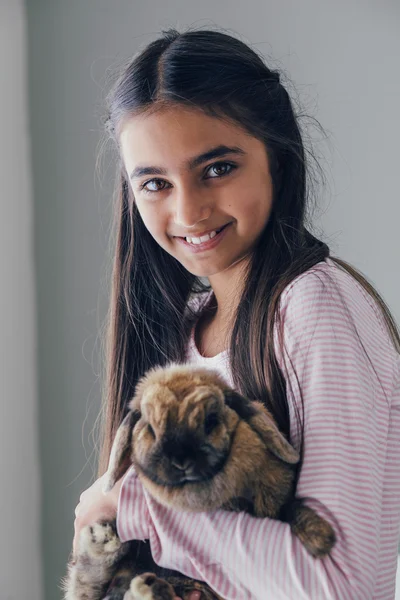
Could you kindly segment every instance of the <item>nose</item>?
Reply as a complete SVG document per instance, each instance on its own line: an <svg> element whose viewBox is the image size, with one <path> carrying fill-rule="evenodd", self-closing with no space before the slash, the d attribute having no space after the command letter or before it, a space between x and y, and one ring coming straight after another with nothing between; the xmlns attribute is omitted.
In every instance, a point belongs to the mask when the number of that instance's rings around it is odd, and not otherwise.
<svg viewBox="0 0 400 600"><path fill-rule="evenodd" d="M187 458L175 458L171 460L171 464L179 470L181 471L185 471L192 467L194 463L193 459Z"/></svg>
<svg viewBox="0 0 400 600"><path fill-rule="evenodd" d="M183 228L188 228L196 226L200 222L209 219L212 211L211 202L209 192L207 193L197 190L192 186L187 186L177 191L175 197L174 218L176 225L177 225Z"/></svg>

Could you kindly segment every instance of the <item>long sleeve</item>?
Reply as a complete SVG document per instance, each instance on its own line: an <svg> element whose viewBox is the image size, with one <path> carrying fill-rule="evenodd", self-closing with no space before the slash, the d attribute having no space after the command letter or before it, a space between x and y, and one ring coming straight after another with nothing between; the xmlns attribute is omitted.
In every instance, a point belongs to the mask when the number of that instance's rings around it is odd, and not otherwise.
<svg viewBox="0 0 400 600"><path fill-rule="evenodd" d="M281 304L285 349L279 360L286 377L291 426L291 440L295 446L299 443L296 408L304 424L304 457L296 493L332 524L338 540L330 555L323 559L313 559L291 532L288 524L270 519L258 519L247 514L222 511L195 513L183 513L161 506L145 491L133 472L124 483L120 505L119 532L123 539L135 538L135 530L128 517L134 509L129 499L128 487L147 509L137 509L145 523L142 534L149 538L153 557L157 564L180 571L191 577L205 581L226 600L309 600L365 600L394 597L376 593L378 557L386 543L388 579L395 578L397 547L396 534L389 541L382 538L384 476L387 471L387 457L391 451L388 447L390 418L399 372L399 362L376 308L363 292L355 293L353 284L342 282L341 290L324 274L307 272L295 280L284 293ZM399 507L400 490L397 482L393 487ZM399 531L399 514L393 520L393 527ZM395 470L399 473L399 451ZM397 418L397 439L400 434Z"/></svg>

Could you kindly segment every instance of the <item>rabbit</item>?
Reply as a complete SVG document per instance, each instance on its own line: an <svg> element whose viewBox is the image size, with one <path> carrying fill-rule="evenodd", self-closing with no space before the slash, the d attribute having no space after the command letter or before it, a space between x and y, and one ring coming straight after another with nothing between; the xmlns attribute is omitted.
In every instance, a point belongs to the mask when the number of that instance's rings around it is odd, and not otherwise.
<svg viewBox="0 0 400 600"><path fill-rule="evenodd" d="M217 371L188 364L172 364L152 368L139 380L127 414L117 432L112 448L103 491L109 491L132 463L145 489L161 504L185 511L243 510L257 517L267 517L286 521L309 553L316 558L327 556L335 543L335 534L330 524L294 496L295 478L299 455L280 432L272 416L261 402L247 399L232 389ZM69 565L69 574L65 583L66 600L98 600L106 596L107 600L140 600L172 600L176 594L187 598L187 592L196 588L202 591L202 600L223 600L205 584L194 581L156 566L145 542L121 543L116 534L115 523L102 522L83 529L81 537L83 552L79 553L75 565ZM94 548L100 539L104 549L98 566L87 557L95 555ZM105 592L111 578L110 592Z"/></svg>

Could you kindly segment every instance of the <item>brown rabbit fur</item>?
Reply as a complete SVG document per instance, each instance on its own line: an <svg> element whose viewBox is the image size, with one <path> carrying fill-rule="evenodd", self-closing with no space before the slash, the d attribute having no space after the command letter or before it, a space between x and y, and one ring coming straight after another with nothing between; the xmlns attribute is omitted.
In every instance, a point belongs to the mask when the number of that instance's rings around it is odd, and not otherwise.
<svg viewBox="0 0 400 600"><path fill-rule="evenodd" d="M289 522L292 531L301 541L312 556L321 557L329 553L335 542L335 537L332 527L314 511L294 497L294 486L298 454L279 431L271 415L261 402L248 400L231 389L217 372L189 365L171 364L166 367L153 368L138 382L128 413L117 432L111 453L104 491L109 491L132 463L146 489L161 504L185 511L204 511L222 508L226 510L245 510L257 517L277 518ZM144 570L153 572L134 578L130 587L130 597L134 600L144 597L154 600L171 600L178 593L185 598L190 589L202 589L204 599L219 598L208 586L194 582L171 572L160 570L151 559L146 546L142 541L119 545L115 553L114 574L110 565L107 582L102 573L97 579L97 595L88 593L79 595L77 578L80 556L71 568L63 589L67 590L66 600L96 600L103 597L107 583L116 574L108 596L110 600L125 597L116 593L119 584L122 590L128 590L130 579ZM141 543L140 557L148 553L148 562L139 571L138 547ZM87 579L91 573L86 556L86 566L82 569ZM132 543L136 549L136 560L132 558ZM112 524L103 523L102 527L116 527Z"/></svg>

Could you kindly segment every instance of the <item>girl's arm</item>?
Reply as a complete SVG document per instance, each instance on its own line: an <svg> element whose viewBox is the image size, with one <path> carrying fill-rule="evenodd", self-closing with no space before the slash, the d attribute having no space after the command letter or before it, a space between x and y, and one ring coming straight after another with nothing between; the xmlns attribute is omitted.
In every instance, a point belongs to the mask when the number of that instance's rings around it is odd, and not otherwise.
<svg viewBox="0 0 400 600"><path fill-rule="evenodd" d="M348 282L340 294L326 278L309 272L298 278L283 296L281 313L284 320L284 334L287 353L287 391L290 410L292 443L297 446L295 404L302 414L300 388L304 399L304 459L296 493L332 524L338 540L330 556L323 559L313 559L291 533L289 525L272 519L258 519L247 514L223 512L184 513L163 507L146 493L132 470L125 477L119 500L118 529L122 539L149 539L154 560L159 564L205 581L227 600L305 599L366 600L373 598L375 585L381 570L385 569L389 587L395 579L397 547L396 535L383 539L383 497L388 477L384 472L395 466L388 464L388 440L391 394L398 369L397 357L371 303ZM392 518L392 531L399 531L398 506L393 498L392 515L386 514L385 519ZM353 318L373 366L369 363L352 323ZM384 565L378 565L385 551ZM352 316L347 315L345 301Z"/></svg>

